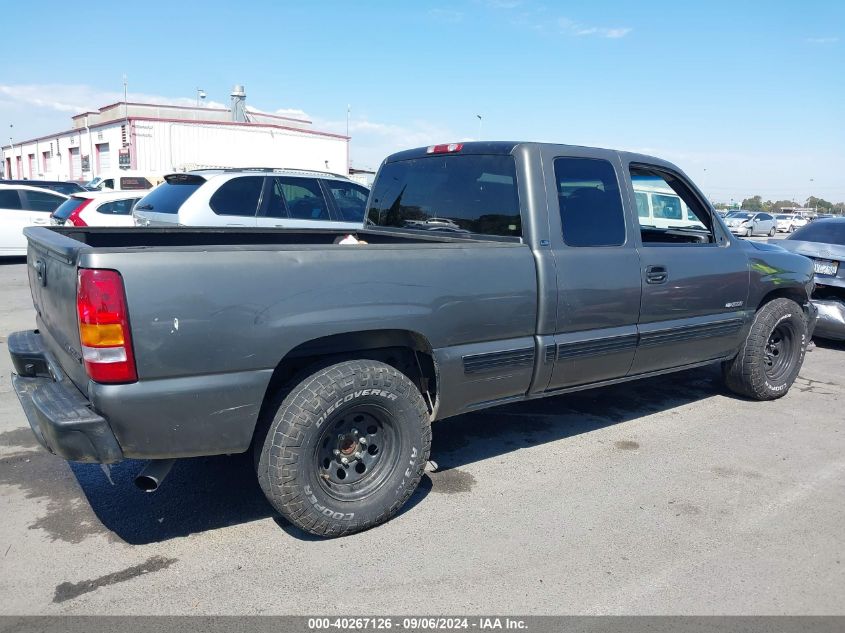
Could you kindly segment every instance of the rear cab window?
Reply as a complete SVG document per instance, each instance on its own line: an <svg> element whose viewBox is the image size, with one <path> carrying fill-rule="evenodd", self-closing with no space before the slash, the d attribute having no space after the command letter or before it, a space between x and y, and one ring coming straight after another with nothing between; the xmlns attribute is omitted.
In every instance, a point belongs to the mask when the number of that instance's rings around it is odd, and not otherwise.
<svg viewBox="0 0 845 633"><path fill-rule="evenodd" d="M385 164L376 179L367 216L367 225L457 235L481 235L520 238L522 231L514 158L509 155L446 154L401 160Z"/></svg>

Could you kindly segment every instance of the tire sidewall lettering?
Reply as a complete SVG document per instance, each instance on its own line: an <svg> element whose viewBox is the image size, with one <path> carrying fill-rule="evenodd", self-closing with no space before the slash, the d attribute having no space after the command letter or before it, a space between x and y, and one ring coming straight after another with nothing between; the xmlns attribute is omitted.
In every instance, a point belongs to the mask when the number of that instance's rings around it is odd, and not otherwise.
<svg viewBox="0 0 845 633"><path fill-rule="evenodd" d="M325 413L320 415L315 423L316 428L320 428L328 417L344 404L347 404L359 397L370 396L375 396L384 398L391 402L398 400L398 395L383 389L369 388L370 389L357 390L344 396L343 398L339 399L328 408Z"/></svg>

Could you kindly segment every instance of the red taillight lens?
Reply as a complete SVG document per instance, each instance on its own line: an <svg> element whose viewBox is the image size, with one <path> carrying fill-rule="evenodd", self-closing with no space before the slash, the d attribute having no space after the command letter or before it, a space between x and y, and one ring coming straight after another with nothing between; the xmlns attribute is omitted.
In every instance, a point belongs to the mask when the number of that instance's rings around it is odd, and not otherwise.
<svg viewBox="0 0 845 633"><path fill-rule="evenodd" d="M89 198L82 202L68 217L66 222L74 226L87 226L87 223L84 222L80 216L81 211L93 201Z"/></svg>
<svg viewBox="0 0 845 633"><path fill-rule="evenodd" d="M123 383L136 381L137 377L123 283L120 274L115 270L92 269L80 269L78 276L77 303L80 337L84 364L89 377L96 382L109 383Z"/></svg>
<svg viewBox="0 0 845 633"><path fill-rule="evenodd" d="M452 153L461 151L463 147L463 143L452 143L450 144L440 144L428 147L426 151L429 154Z"/></svg>

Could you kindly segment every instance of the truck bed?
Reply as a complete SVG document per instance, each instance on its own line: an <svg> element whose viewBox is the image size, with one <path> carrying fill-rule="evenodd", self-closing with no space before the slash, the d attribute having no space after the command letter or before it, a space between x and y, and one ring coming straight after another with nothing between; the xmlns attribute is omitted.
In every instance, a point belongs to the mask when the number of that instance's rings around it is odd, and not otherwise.
<svg viewBox="0 0 845 633"><path fill-rule="evenodd" d="M348 231L242 230L216 229L40 227L27 229L30 285L36 307L40 340L59 369L110 423L126 456L161 457L180 445L179 456L246 451L259 410L275 368L285 356L304 354L314 346L338 351L336 336L368 337L377 332L400 333L424 342L450 386L438 394L440 412L452 416L477 401L526 393L534 365L521 362L507 375L465 374L463 357L509 350L533 351L538 299L534 256L529 246L519 241L482 240L442 235L408 235L392 229L356 232L370 244L344 247L333 242ZM77 271L83 267L119 271L125 288L138 382L108 386L90 381L83 367L76 309Z"/></svg>
<svg viewBox="0 0 845 633"><path fill-rule="evenodd" d="M45 230L97 249L128 248L244 246L280 246L333 245L336 239L348 235L350 230L314 229L302 230L280 229L255 229L233 230L229 228L165 227L63 227L27 229L27 235L39 235L41 240L55 245L57 240L51 240ZM481 243L501 240L501 238L481 239L438 233L423 235L391 229L385 230L374 229L353 232L370 244L429 244L462 242Z"/></svg>

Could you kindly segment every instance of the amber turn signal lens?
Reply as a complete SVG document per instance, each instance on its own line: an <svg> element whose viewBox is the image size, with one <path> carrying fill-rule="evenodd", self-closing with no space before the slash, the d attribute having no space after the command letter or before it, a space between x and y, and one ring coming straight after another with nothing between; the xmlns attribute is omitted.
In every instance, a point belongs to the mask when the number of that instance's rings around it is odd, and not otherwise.
<svg viewBox="0 0 845 633"><path fill-rule="evenodd" d="M121 324L92 324L80 323L81 344L90 347L101 347L120 346L124 345L124 341L123 328Z"/></svg>

